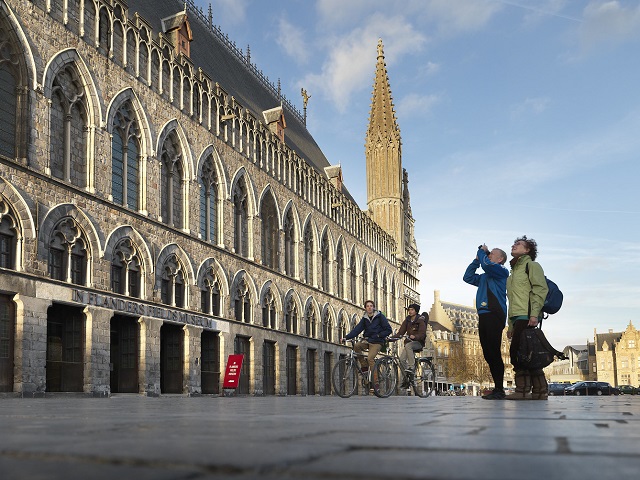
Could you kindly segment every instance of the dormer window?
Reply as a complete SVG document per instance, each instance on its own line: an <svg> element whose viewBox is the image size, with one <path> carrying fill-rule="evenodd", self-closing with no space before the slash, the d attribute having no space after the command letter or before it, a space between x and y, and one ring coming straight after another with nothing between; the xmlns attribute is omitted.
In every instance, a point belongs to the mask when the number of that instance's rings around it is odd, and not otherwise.
<svg viewBox="0 0 640 480"><path fill-rule="evenodd" d="M183 54L188 57L190 56L190 43L193 39L192 32L186 11L182 11L174 15L162 19L162 25L164 33L168 36L171 42L174 46L176 56Z"/></svg>
<svg viewBox="0 0 640 480"><path fill-rule="evenodd" d="M286 128L286 123L284 115L282 106L281 106L265 111L264 110L263 115L265 122L269 129L280 141L284 143L284 131Z"/></svg>

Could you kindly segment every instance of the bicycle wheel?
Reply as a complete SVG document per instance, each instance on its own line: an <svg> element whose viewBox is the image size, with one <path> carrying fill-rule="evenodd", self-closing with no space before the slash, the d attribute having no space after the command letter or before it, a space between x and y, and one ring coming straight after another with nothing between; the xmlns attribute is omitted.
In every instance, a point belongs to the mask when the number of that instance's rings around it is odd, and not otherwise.
<svg viewBox="0 0 640 480"><path fill-rule="evenodd" d="M397 382L397 371L395 363L391 357L384 357L377 359L374 368L373 378L374 388L374 394L381 398L387 398L394 392Z"/></svg>
<svg viewBox="0 0 640 480"><path fill-rule="evenodd" d="M352 359L346 358L338 361L334 366L332 372L332 383L334 391L336 394L343 398L347 398L352 396L357 386L358 376L357 370L358 364Z"/></svg>
<svg viewBox="0 0 640 480"><path fill-rule="evenodd" d="M429 359L423 357L418 359L415 375L412 384L412 388L416 396L422 397L422 398L430 396L435 388L435 383L436 377L435 372L435 368Z"/></svg>

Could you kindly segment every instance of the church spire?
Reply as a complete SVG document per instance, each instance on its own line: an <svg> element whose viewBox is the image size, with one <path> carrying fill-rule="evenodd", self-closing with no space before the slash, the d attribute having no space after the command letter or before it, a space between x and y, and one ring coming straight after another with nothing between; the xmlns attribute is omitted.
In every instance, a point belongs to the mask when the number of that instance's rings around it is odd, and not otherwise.
<svg viewBox="0 0 640 480"><path fill-rule="evenodd" d="M367 176L367 204L370 214L375 222L394 237L397 247L396 253L399 258L404 256L404 231L403 178L400 131L397 125L389 81L386 67L382 40L380 39L377 46L377 59L368 129L366 135L365 149Z"/></svg>

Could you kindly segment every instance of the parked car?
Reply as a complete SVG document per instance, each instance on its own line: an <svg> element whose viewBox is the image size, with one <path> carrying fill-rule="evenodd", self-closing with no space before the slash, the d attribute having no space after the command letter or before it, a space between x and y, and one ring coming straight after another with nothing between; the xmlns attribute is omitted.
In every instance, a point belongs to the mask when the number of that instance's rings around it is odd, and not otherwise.
<svg viewBox="0 0 640 480"><path fill-rule="evenodd" d="M622 385L618 387L620 391L621 394L632 395L636 395L639 393L638 388L635 387L630 385Z"/></svg>
<svg viewBox="0 0 640 480"><path fill-rule="evenodd" d="M548 386L548 395L551 396L555 396L559 395L561 396L565 394L565 388L570 385L563 383L549 383Z"/></svg>
<svg viewBox="0 0 640 480"><path fill-rule="evenodd" d="M621 391L617 388L612 386L607 382L584 381L578 382L564 389L565 395L574 395L578 396L583 395L619 395Z"/></svg>

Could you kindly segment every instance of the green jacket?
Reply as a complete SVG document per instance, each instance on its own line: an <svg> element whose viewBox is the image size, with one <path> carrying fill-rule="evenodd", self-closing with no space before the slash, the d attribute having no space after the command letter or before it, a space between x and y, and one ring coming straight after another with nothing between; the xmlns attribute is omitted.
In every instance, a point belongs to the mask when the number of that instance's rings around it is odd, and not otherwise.
<svg viewBox="0 0 640 480"><path fill-rule="evenodd" d="M507 295L509 303L508 310L508 317L529 316L539 317L547 295L548 289L544 273L542 267L536 262L532 261L530 255L522 255L517 261L512 269L511 274L507 280ZM529 272L527 277L526 268L527 264Z"/></svg>

